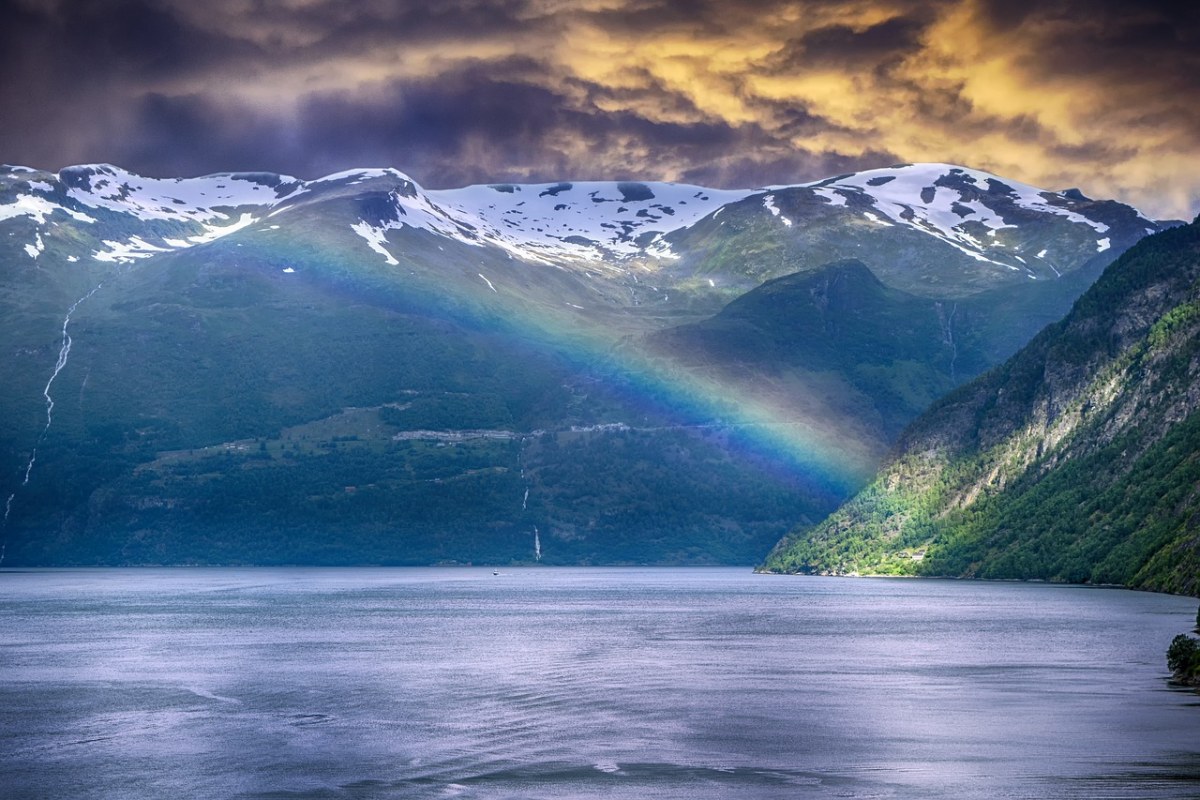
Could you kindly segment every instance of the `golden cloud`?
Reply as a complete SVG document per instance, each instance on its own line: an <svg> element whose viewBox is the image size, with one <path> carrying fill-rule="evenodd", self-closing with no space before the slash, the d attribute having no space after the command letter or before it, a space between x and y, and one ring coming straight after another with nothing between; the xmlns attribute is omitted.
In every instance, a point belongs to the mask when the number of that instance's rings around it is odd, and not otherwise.
<svg viewBox="0 0 1200 800"><path fill-rule="evenodd" d="M884 0L738 0L702 5L676 0L513 0L453 0L431 5L321 0L143 0L166 31L191 48L165 50L143 41L149 53L106 78L105 91L124 91L130 108L147 96L204 97L211 108L245 107L297 126L314 98L343 98L346 105L395 103L394 117L403 118L412 92L448 87L463 94L462 75L484 82L477 94L528 87L547 100L528 112L547 117L511 131L486 129L487 118L460 130L447 127L437 135L460 143L452 159L496 166L510 157L505 173L538 175L553 167L596 174L607 168L664 180L692 174L753 175L753 163L778 164L778 182L819 178L830 165L864 169L896 161L945 161L966 164L1047 188L1077 185L1094 195L1131 201L1153 215L1191 217L1200 202L1200 55L1196 32L1166 14L1167 3L1099 4L1083 0ZM49 14L68 15L68 4L25 1Z"/></svg>

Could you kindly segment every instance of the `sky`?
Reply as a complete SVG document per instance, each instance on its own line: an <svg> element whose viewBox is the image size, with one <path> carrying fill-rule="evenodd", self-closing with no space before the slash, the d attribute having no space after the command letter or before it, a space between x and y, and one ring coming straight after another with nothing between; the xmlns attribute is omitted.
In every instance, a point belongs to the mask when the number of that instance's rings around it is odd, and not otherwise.
<svg viewBox="0 0 1200 800"><path fill-rule="evenodd" d="M861 169L924 161L959 163L1048 189L1081 188L1088 196L1129 201L1154 218L1194 218L1200 204L1200 3L1153 0L812 0L438 0L434 2L315 0L0 0L0 161L53 170L72 164L106 162L158 178L255 169L311 178L353 167L397 167L430 189L478 183L566 180L672 180L730 189L796 183Z"/></svg>

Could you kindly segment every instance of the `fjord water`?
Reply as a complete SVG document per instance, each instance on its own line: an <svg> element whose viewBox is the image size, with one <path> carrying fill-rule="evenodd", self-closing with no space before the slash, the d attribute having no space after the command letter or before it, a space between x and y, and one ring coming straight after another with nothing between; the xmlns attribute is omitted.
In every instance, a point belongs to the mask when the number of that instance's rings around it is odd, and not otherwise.
<svg viewBox="0 0 1200 800"><path fill-rule="evenodd" d="M1154 594L1050 585L756 576L739 569L455 569L209 569L0 572L0 785L6 798L1017 798L1180 798L1200 795L1200 697L1167 685L1163 654L1171 638L1194 623L1195 600Z"/></svg>

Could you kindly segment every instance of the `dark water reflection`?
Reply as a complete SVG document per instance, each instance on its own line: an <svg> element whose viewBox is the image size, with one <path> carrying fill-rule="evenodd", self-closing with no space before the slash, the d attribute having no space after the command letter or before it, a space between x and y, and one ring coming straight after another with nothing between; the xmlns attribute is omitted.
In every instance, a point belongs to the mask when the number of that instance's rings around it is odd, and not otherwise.
<svg viewBox="0 0 1200 800"><path fill-rule="evenodd" d="M540 569L316 570L118 570L0 573L0 796L8 798L955 798L1191 798L1200 796L1200 696L1167 687L1163 653L1171 638L1194 622L1195 600L1132 592L1041 585L759 577L742 570Z"/></svg>

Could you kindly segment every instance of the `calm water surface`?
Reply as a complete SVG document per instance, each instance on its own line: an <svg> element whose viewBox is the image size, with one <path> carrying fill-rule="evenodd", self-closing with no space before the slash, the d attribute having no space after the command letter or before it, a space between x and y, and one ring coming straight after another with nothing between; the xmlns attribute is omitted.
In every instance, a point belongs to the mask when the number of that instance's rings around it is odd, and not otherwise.
<svg viewBox="0 0 1200 800"><path fill-rule="evenodd" d="M1170 639L1195 623L1196 600L1124 591L1023 584L765 577L739 569L589 569L371 569L117 570L0 572L0 796L7 798L762 798L1188 798L1200 797L1200 695L1168 687L1163 654Z"/></svg>

